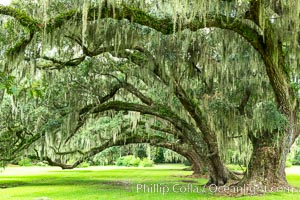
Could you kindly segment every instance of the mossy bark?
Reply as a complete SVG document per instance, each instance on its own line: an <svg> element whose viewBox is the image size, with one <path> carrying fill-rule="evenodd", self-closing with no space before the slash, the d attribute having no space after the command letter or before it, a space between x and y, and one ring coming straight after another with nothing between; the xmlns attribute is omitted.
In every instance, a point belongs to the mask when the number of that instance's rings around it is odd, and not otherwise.
<svg viewBox="0 0 300 200"><path fill-rule="evenodd" d="M279 146L276 144L277 142L272 141L272 138L267 138L263 139L261 138L253 141L253 149L250 161L248 165L248 168L244 177L238 185L254 185L260 187L261 189L265 187L282 186L289 186L286 178L285 169L285 164L289 148L283 146ZM286 136L284 136L279 140L284 140Z"/></svg>
<svg viewBox="0 0 300 200"><path fill-rule="evenodd" d="M253 1L250 2L249 19L250 19L263 29L264 40L259 42L261 43L260 47L256 49L260 54L265 65L266 72L273 90L277 106L278 111L286 117L289 123L287 127L278 135L278 130L272 132L274 133L266 132L258 137L250 136L253 146L253 150L246 174L240 184L261 185L271 186L274 185L286 186L288 185L285 172L285 163L290 149L295 140L298 136L299 129L298 120L299 101L295 92L292 88L290 82L291 82L290 71L289 67L285 64L285 56L283 52L283 42L284 38L281 38L280 31L276 29L275 25L259 13L265 12L263 3L265 1ZM264 26L260 26L263 21Z"/></svg>
<svg viewBox="0 0 300 200"><path fill-rule="evenodd" d="M200 177L206 174L206 166L203 161L203 157L202 159L196 152L190 150L189 152L188 150L184 156L187 158L191 165L191 168L193 172L193 176L198 177Z"/></svg>

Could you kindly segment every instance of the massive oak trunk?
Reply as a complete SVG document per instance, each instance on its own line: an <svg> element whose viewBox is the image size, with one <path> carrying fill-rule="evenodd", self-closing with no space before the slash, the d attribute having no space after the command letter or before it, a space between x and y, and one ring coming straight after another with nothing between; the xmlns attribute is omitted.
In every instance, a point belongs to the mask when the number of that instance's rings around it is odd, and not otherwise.
<svg viewBox="0 0 300 200"><path fill-rule="evenodd" d="M229 172L227 168L226 168L219 155L220 154L213 154L215 155L210 155L208 159L209 165L208 163L209 179L207 185L215 184L213 185L221 186L226 184L229 178Z"/></svg>
<svg viewBox="0 0 300 200"><path fill-rule="evenodd" d="M254 185L263 187L282 186L289 187L286 177L285 169L285 165L289 151L294 142L297 137L296 130L296 124L290 124L286 131L279 135L277 139L276 138L277 133L271 133L267 132L263 134L259 137L250 136L253 145L253 149L251 157L246 174L242 180L238 185ZM290 119L290 123L294 122Z"/></svg>
<svg viewBox="0 0 300 200"><path fill-rule="evenodd" d="M198 155L195 151L190 150L185 153L186 154L181 154L186 157L189 162L190 162L193 173L193 176L198 177L200 177L206 174L207 174L206 168L207 168L205 164L204 164L202 159L200 155Z"/></svg>
<svg viewBox="0 0 300 200"><path fill-rule="evenodd" d="M202 132L206 132L204 139L207 145L208 149L208 153L209 153L207 157L208 169L210 177L208 182L207 185L209 185L213 184L219 186L225 185L231 177L229 176L229 172L220 156L219 149L217 141L217 138L215 133L211 131L209 131L208 126L202 126Z"/></svg>
<svg viewBox="0 0 300 200"><path fill-rule="evenodd" d="M277 145L276 142L273 142L274 138L270 137L271 138L265 138L263 142L258 139L253 140L252 145L253 143L253 149L251 157L246 174L240 184L255 185L263 187L264 186L283 185L287 185L287 181L285 175L285 163L288 151L285 151L288 149ZM280 141L277 142L282 143Z"/></svg>
<svg viewBox="0 0 300 200"><path fill-rule="evenodd" d="M289 186L288 185L285 172L285 164L290 148L298 136L298 115L299 103L297 93L291 86L291 67L285 62L286 56L283 50L283 42L285 38L282 38L273 23L268 20L270 19L259 19L262 17L259 14L260 9L264 9L262 6L263 1L252 1L251 3L250 12L253 14L252 19L260 26L260 21L264 20L265 24L263 35L264 35L264 40L260 41L261 47L256 48L260 54L265 65L266 72L273 90L277 106L278 111L285 116L289 123L285 129L278 137L276 132L270 133L266 131L258 137L254 137L254 135L249 135L253 145L253 150L246 174L240 184L271 185Z"/></svg>
<svg viewBox="0 0 300 200"><path fill-rule="evenodd" d="M203 150L203 146L199 146L198 144L193 141L189 140L189 144L190 144L192 148L189 153L184 157L191 159L192 164L197 168L202 168L206 167L209 175L209 180L206 185L211 185L213 184L219 186L225 185L228 181L230 179L235 179L236 177L229 176L230 174L219 154L219 152L218 147L216 142L210 143L211 144L206 146L208 146L208 154L202 152ZM203 173L203 169L202 172L200 173ZM203 162L198 162L201 161Z"/></svg>
<svg viewBox="0 0 300 200"><path fill-rule="evenodd" d="M204 158L203 154L200 154L196 151L194 149L190 144L186 143L179 145L175 145L171 143L164 142L162 143L149 143L154 146L157 146L169 149L181 155L187 159L191 165L191 167L193 171L193 176L198 177L200 177L206 174L207 174L206 167L207 169L207 165Z"/></svg>
<svg viewBox="0 0 300 200"><path fill-rule="evenodd" d="M230 176L229 170L228 170L220 156L219 151L219 150L216 138L212 137L207 137L205 138L207 145L208 155L206 155L201 159L204 161L208 171L209 175L209 179L206 185L211 185L213 184L219 186L225 185L228 181L230 179L234 179L238 178L234 176ZM202 154L196 151L202 148L194 144L194 148L198 155L203 155L203 152ZM213 135L208 135L211 136Z"/></svg>
<svg viewBox="0 0 300 200"><path fill-rule="evenodd" d="M229 173L220 156L216 133L211 130L209 124L206 119L204 115L202 110L194 102L189 96L178 82L175 82L175 94L183 106L190 115L195 121L196 125L202 134L202 138L203 142L207 147L208 155L205 155L208 169L210 176L209 180L207 185L215 184L213 185L221 186L226 184L229 178ZM197 146L197 142L193 141L195 136L190 136L192 137L187 136L187 139L194 148L196 152L203 148L203 146ZM204 153L199 152L199 156Z"/></svg>

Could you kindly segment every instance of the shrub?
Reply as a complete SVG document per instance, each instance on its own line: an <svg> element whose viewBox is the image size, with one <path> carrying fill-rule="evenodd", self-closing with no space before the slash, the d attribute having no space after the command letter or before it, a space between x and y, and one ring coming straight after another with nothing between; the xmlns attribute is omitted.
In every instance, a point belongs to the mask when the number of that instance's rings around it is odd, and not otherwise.
<svg viewBox="0 0 300 200"><path fill-rule="evenodd" d="M132 159L134 159L134 156L132 155L128 155L130 156L125 156L123 162L123 166L128 166L126 167L132 166L130 164Z"/></svg>
<svg viewBox="0 0 300 200"><path fill-rule="evenodd" d="M139 166L141 161L140 158L136 158L134 157L130 160L129 165L130 166L138 167Z"/></svg>
<svg viewBox="0 0 300 200"><path fill-rule="evenodd" d="M45 163L43 162L39 162L35 164L38 166L40 166L44 167L49 166Z"/></svg>
<svg viewBox="0 0 300 200"><path fill-rule="evenodd" d="M119 157L116 162L116 165L119 166L124 166L124 158L126 157Z"/></svg>
<svg viewBox="0 0 300 200"><path fill-rule="evenodd" d="M117 159L116 164L118 166L125 166L129 167L132 166L136 167L139 166L139 165L141 161L140 159L133 156L134 155L131 155L127 156L121 157Z"/></svg>
<svg viewBox="0 0 300 200"><path fill-rule="evenodd" d="M87 162L83 162L76 167L78 168L86 168L90 166L91 165Z"/></svg>
<svg viewBox="0 0 300 200"><path fill-rule="evenodd" d="M33 165L32 162L29 158L25 157L21 159L18 163L19 166L32 166Z"/></svg>
<svg viewBox="0 0 300 200"><path fill-rule="evenodd" d="M154 162L153 161L146 158L145 158L140 162L140 166L147 167L153 167Z"/></svg>
<svg viewBox="0 0 300 200"><path fill-rule="evenodd" d="M139 145L137 151L137 156L141 159L148 157L147 156L146 150L145 146L141 145Z"/></svg>
<svg viewBox="0 0 300 200"><path fill-rule="evenodd" d="M157 163L164 163L165 161L164 152L163 148L160 148L160 146L157 150L157 151L154 157L154 162Z"/></svg>

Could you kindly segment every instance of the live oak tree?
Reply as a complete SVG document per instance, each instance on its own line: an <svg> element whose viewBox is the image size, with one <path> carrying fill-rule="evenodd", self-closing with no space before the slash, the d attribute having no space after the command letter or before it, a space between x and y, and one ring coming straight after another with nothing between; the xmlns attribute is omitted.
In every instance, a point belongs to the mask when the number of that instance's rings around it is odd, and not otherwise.
<svg viewBox="0 0 300 200"><path fill-rule="evenodd" d="M139 122L135 130L132 130L131 126L127 125L121 127L122 131L118 134L111 136L110 137L108 133L106 138L102 138L97 141L94 147L90 147L87 151L82 150L82 143L75 144L75 142L70 142L72 150L63 152L63 148L59 152L57 146L50 147L55 151L51 154L52 158L45 156L43 160L47 161L49 165L58 166L64 169L73 169L79 165L88 158L92 157L100 153L109 148L116 146L122 146L130 144L149 144L153 146L166 148L171 150L181 155L187 159L192 165L193 175L198 176L204 175L205 173L204 169L205 165L199 157L198 159L198 154L191 149L188 144L185 144L177 138L174 138L172 133L170 136L171 129L165 129L160 126L151 126L147 131L144 122ZM75 162L67 165L65 161L69 158L75 160ZM99 134L99 130L92 135L102 135L104 134ZM35 144L34 146L39 147L39 144ZM89 139L85 135L85 140ZM72 140L76 141L76 137Z"/></svg>
<svg viewBox="0 0 300 200"><path fill-rule="evenodd" d="M137 26L145 31L153 29L161 33L150 37L150 40L159 43L162 34L167 35L176 43L176 39L190 43L195 36L191 33L207 27L215 27L223 30L208 29L209 33L217 33L219 41L229 30L240 36L244 41L239 40L240 45L250 44L249 53L249 69L257 69L259 65L263 65L273 91L277 107L274 108L271 104L264 104L269 112L275 115L252 115L256 117L276 116L276 123L270 126L263 123L257 129L242 132L247 134L253 145L253 150L246 175L240 184L287 184L284 170L286 157L291 146L298 136L298 81L297 77L299 62L299 6L297 1L288 1L284 2L256 0L244 1L230 1L177 1L167 2L153 1L137 4L126 2L121 3L105 1L98 4L94 2L85 1L80 11L68 4L69 11L62 11L54 18L46 12L41 13L37 12L30 16L16 9L0 6L0 13L15 18L24 29L23 34L8 38L12 40L19 39L6 53L13 60L22 60L17 55L26 49L35 48L34 54L29 56L48 60L53 63L43 66L58 69L68 66L76 66L87 57L92 57L101 53L114 50L119 55L120 41L132 39L129 34L125 34L127 26ZM165 50L176 46L158 46L162 56L157 55L151 60L152 64L159 63L159 69L152 65L152 70L163 82L165 78L170 78L171 87L178 101L171 105L179 104L185 109L184 120L186 124L169 109L155 105L139 92L132 92L149 107L137 107L130 103L120 102L108 102L102 105L89 107L88 111L96 113L107 109L124 110L132 110L147 114L158 115L171 122L176 128L185 133L186 138L193 144L201 140L205 145L204 149L208 149L208 157L213 156L217 159L211 159L212 168L212 183L223 185L227 180L225 169L220 157L216 136L211 126L207 126L208 116L202 116L203 106L197 104L190 98L191 94L185 87L180 78L184 68L175 64L174 60L165 61ZM73 48L73 54L67 62L45 56L43 52L52 49L47 44L53 45L54 40L57 46L72 46L75 40L82 48ZM91 35L93 39L103 31L103 27L108 30L113 31L108 33L97 43L89 38L88 30L93 31ZM101 22L107 24L118 23L111 19L120 20L123 24L121 26L124 30L111 29L107 26L100 26ZM52 39L61 35L63 30L65 36L71 39L73 43ZM134 49L150 57L154 52L147 53L148 48ZM205 64L210 67L214 65L210 56L203 56L208 60ZM93 22L99 25L97 29L89 29L88 24ZM195 69L203 70L199 64L194 59ZM83 36L78 39L71 34L80 32ZM189 33L188 39L184 40L180 34ZM243 115L243 106L239 106L240 111ZM186 130L180 129L183 122ZM54 12L49 9L50 14L58 14ZM132 49L133 44L125 49ZM108 40L112 43L101 43ZM240 63L235 62L234 68ZM225 59L225 64L231 63ZM45 9L50 5L44 4ZM43 39L40 43L35 41ZM179 64L187 63L185 60ZM196 140L197 136L203 137ZM112 41L111 35L115 36ZM71 52L64 57L70 56ZM288 125L284 124L287 119ZM246 93L245 97L250 96Z"/></svg>
<svg viewBox="0 0 300 200"><path fill-rule="evenodd" d="M201 134L193 126L189 125L190 121L189 116L185 107L180 107L182 102L178 101L178 99L182 98L172 86L177 84L173 78L177 76L176 74L168 74L168 70L172 72L172 65L168 67L165 63L158 63L153 61L152 57L159 58L160 55L167 55L171 57L176 57L176 52L165 50L163 54L159 51L149 55L143 48L138 47L131 52L118 52L119 62L113 64L120 67L113 69L110 64L108 69L104 68L107 58L103 64L101 60L97 60L89 59L93 64L86 65L92 67L90 73L91 77L95 77L94 73L98 70L98 74L111 77L119 82L119 86L141 99L145 105L135 103L115 102L111 101L106 104L102 101L91 104L81 109L80 114L85 114L91 112L97 113L112 109L119 110L131 110L138 111L144 114L149 114L164 118L176 124L183 131L187 127L193 132L192 136L185 132L184 137L198 152L199 157L209 160L210 154L201 152L206 149L205 142L198 138ZM240 73L233 75L236 71L231 71L223 70L224 75L229 72L232 76L228 83L221 78L215 80L211 84L211 78L216 75L213 68L209 68L203 73L197 72L198 68L193 65L193 61L197 60L197 55L193 55L194 60L183 62L179 60L174 61L188 65L181 70L176 64L178 70L186 71L186 73L177 72L184 81L185 87L189 86L189 91L185 93L195 99L193 101L203 105L202 112L206 113L201 119L203 124L201 128L209 129L215 139L227 144L230 142L221 140L229 135L222 133L242 131L246 128L254 127L264 124L251 121L242 124L245 126L232 126L232 121L237 113L238 124L241 124L241 120L238 115L251 114L251 112L246 112L245 108L250 96L248 90L259 90L257 84L254 88L247 81L238 88L231 87L235 78L243 79L246 73ZM211 183L224 184L228 178L228 172L226 168L222 169L227 173L220 173L219 167L224 166L217 150L211 154L219 156L220 161L210 164L211 174ZM156 111L148 104L156 104L163 109L168 109L170 114L172 110L179 110L181 116L186 116L183 120L179 117L175 115L170 115L166 112ZM174 40L161 42L165 47L171 44L178 49L182 49L182 46L175 46ZM263 79L262 75L254 70L255 77L250 81L257 81ZM189 49L189 53L183 58L188 59L189 54L199 54L196 49ZM228 88L235 92L227 95L223 94ZM280 126L270 124L269 129L280 128ZM144 77L145 74L144 69L150 69L150 75L146 74L147 78ZM208 142L211 148L218 148L217 143L213 144ZM114 94L117 88L112 86L110 94ZM178 118L186 124L181 125L176 122ZM153 94L153 90L159 90L161 94ZM267 95L268 90L263 87L262 91ZM122 100L129 99L122 93ZM126 80L120 80L125 73ZM230 103L229 100L235 96L235 100ZM224 123L218 124L220 117ZM256 93L255 98L262 100ZM207 77L199 77L205 73ZM124 56L130 59L124 61ZM93 85L91 84L85 84L81 81L82 85ZM148 91L144 95L141 91ZM138 66L128 65L133 63ZM194 72L197 76L190 75ZM244 89L245 85L247 85L248 89ZM247 149L244 144L244 152ZM246 66L240 65L241 69ZM89 93L96 93L94 90ZM118 74L121 78L116 78ZM263 118L258 118L259 122ZM215 156L210 159L215 160ZM154 73L151 69L155 68ZM159 49L154 46L153 49ZM266 100L265 94L263 99ZM216 115L214 116L215 111L217 111ZM218 132L219 138L216 137ZM200 82L196 78L200 78ZM181 92L185 90L181 88ZM169 58L164 59L169 61ZM101 65L101 68L96 67ZM262 105L257 110L261 109ZM233 138L237 136L230 136ZM142 80L136 80L137 78ZM211 166L217 166L216 168Z"/></svg>

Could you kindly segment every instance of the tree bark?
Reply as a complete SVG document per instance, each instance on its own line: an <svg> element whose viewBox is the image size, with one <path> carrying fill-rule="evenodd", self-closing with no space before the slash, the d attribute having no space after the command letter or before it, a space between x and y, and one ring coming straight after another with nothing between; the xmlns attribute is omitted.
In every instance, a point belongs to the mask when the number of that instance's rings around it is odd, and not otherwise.
<svg viewBox="0 0 300 200"><path fill-rule="evenodd" d="M193 172L192 176L197 177L202 177L202 176L207 174L206 167L207 169L207 165L204 164L203 159L201 156L194 151L190 149L187 150L183 152L179 152L175 151L175 152L179 153L187 159L191 165L191 168Z"/></svg>
<svg viewBox="0 0 300 200"><path fill-rule="evenodd" d="M226 184L229 178L228 170L224 164L223 160L221 158L219 153L219 149L217 141L217 137L214 131L211 130L209 125L206 119L203 114L203 111L193 101L181 86L178 81L175 81L175 94L181 103L182 105L194 120L198 128L201 132L202 138L207 148L207 161L209 170L210 178L207 185L215 184L213 185L221 186ZM193 138L188 138L188 135L186 139L191 140L190 144L195 145L195 150L202 148L200 147L197 148L197 143L192 142ZM200 156L202 154L199 152Z"/></svg>
<svg viewBox="0 0 300 200"><path fill-rule="evenodd" d="M216 155L213 155L208 158L209 168L208 167L209 175L210 175L208 183L205 185L211 185L213 184L219 186L225 185L228 182L229 178L229 172L228 170L221 160L220 156L218 154L214 154Z"/></svg>
<svg viewBox="0 0 300 200"><path fill-rule="evenodd" d="M248 167L246 175L240 183L240 185L245 184L271 186L288 186L285 171L285 165L288 153L291 147L298 135L298 114L299 104L298 95L291 86L291 80L290 67L285 62L285 56L283 50L283 39L278 33L278 31L274 25L268 19L264 21L265 25L264 32L264 41L261 41L261 45L259 45L264 47L256 49L261 55L265 65L266 72L274 93L278 111L282 114L285 115L289 123L284 132L277 139L277 133L270 133L266 132L257 138L251 134L249 135L253 145L253 152ZM252 14L251 20L252 20L259 26L261 26L260 21L260 9L265 9L262 5L264 1L258 1L252 0L249 12Z"/></svg>
<svg viewBox="0 0 300 200"><path fill-rule="evenodd" d="M285 165L290 148L294 142L295 137L291 134L286 132L281 134L276 141L274 135L278 133L265 133L258 137L250 136L253 146L251 158L245 175L239 184L240 185L253 185L257 186L261 188L265 187L282 186L289 187L286 177L285 169ZM287 132L294 131L293 128L289 128Z"/></svg>

